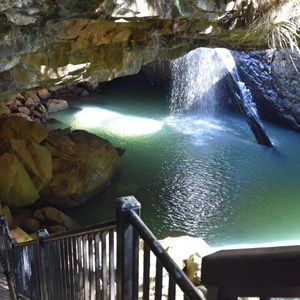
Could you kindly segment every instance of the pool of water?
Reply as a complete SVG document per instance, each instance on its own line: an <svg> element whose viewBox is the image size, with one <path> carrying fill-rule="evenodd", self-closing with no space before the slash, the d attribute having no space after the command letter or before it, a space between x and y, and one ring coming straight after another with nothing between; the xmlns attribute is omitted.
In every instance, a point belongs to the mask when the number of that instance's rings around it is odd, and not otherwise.
<svg viewBox="0 0 300 300"><path fill-rule="evenodd" d="M263 124L276 148L271 149L257 144L243 117L225 110L212 116L202 115L198 112L170 115L165 94L157 93L149 87L131 88L123 84L115 83L101 92L78 99L69 100L70 109L50 115L59 122L56 127L70 126L75 129L85 129L107 139L115 146L125 149L125 153L122 157L123 164L121 173L105 191L79 208L71 210L67 213L84 226L115 217L115 206L114 199L121 196L133 195L142 203L142 218L156 235L183 233L203 238L208 244L215 246L277 242L292 242L300 239L300 141L299 134L269 123Z"/></svg>

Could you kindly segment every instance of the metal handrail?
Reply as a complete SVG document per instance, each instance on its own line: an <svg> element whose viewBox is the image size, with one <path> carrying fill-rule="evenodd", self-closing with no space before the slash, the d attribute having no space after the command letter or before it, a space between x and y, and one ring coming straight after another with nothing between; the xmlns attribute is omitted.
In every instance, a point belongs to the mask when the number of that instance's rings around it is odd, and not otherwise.
<svg viewBox="0 0 300 300"><path fill-rule="evenodd" d="M140 218L140 212L141 204L132 196L117 198L117 232L118 240L117 244L118 248L118 270L117 274L118 282L118 300L133 300L140 299L139 290L140 279L139 274L139 243L141 237L144 242L143 274L140 274L142 276L143 292L142 299L149 300L150 284L149 275L150 267L150 250L156 259L155 274L155 299L161 299L163 287L163 269L167 270L169 279L168 288L168 299L176 299L176 285L180 288L186 299L195 300L200 300L202 297L193 284L160 244L159 242Z"/></svg>
<svg viewBox="0 0 300 300"><path fill-rule="evenodd" d="M113 220L105 222L96 224L96 225L89 226L79 229L77 229L67 232L58 233L52 234L44 238L43 237L43 241L49 241L47 242L59 240L63 238L70 238L80 236L85 234L89 234L96 233L104 231L111 230L116 228L116 221L114 220Z"/></svg>
<svg viewBox="0 0 300 300"><path fill-rule="evenodd" d="M150 251L155 255L156 259L155 299L160 299L164 288L162 283L163 275L163 268L167 271L169 276L168 299L176 299L176 284L180 288L187 299L194 300L201 300L200 295L187 277L163 248L139 216L140 204L134 197L117 198L117 216L116 221L110 221L76 230L47 236L38 235L38 239L23 243L14 243L9 234L9 230L3 217L1 221L0 241L4 240L0 248L0 253L6 260L6 270L10 273L17 297L24 299L38 300L93 299L107 299L130 300L142 299L139 295L140 284L144 284L142 300L149 299L149 287ZM139 281L138 273L139 265L139 246L140 238L144 240L143 283ZM115 263L115 256L117 256L117 269Z"/></svg>
<svg viewBox="0 0 300 300"><path fill-rule="evenodd" d="M133 211L128 211L128 219L130 223L131 223L147 245L159 260L162 265L170 274L187 297L192 300L203 300L195 287L191 282L183 271L179 267L175 262L165 250L156 238L145 224L137 214Z"/></svg>

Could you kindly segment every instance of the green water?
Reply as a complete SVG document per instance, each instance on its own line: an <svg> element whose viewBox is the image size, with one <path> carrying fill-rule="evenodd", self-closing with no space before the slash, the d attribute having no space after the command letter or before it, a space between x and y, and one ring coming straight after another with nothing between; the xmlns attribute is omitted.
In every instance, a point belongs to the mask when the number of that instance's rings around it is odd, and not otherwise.
<svg viewBox="0 0 300 300"><path fill-rule="evenodd" d="M133 195L142 203L142 218L156 235L161 235L171 232L178 232L200 237L213 246L277 242L293 242L300 239L300 143L299 134L269 123L264 124L267 131L276 149L270 149L257 144L245 121L241 116L224 110L213 116L204 116L199 112L182 115L170 116L165 93L157 93L148 86L133 87L116 82L100 93L77 99L69 100L70 109L52 114L51 117L61 122L57 127L70 126L75 129L81 128L97 134L111 141L114 146L123 148L127 151L122 157L123 165L121 173L105 191L81 207L67 211L71 216L84 226L116 217L114 199L121 196Z"/></svg>

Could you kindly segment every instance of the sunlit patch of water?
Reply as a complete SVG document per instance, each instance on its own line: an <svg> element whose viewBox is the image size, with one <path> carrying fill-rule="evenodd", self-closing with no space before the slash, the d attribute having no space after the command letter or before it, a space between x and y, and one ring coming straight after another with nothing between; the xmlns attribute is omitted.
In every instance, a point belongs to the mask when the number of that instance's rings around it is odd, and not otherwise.
<svg viewBox="0 0 300 300"><path fill-rule="evenodd" d="M97 107L84 107L80 111L76 113L74 119L71 124L73 128L90 129L101 128L115 135L126 136L135 136L151 134L158 131L162 129L163 125L163 121L154 120L152 119L128 115L121 114L110 110Z"/></svg>

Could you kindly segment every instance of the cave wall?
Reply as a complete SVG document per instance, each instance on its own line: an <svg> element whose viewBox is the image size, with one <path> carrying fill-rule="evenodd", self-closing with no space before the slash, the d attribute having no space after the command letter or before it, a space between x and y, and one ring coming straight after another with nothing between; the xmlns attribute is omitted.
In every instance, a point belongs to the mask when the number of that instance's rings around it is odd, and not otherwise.
<svg viewBox="0 0 300 300"><path fill-rule="evenodd" d="M196 0L171 0L165 1L135 0L84 0L2 0L0 4L0 100L8 102L12 100L17 92L32 89L37 89L57 85L84 81L97 82L106 81L118 77L136 73L140 70L141 66L156 59L170 59L180 56L194 48L201 46L225 46L230 48L247 50L257 46L255 39L245 35L245 17L250 16L256 1Z"/></svg>
<svg viewBox="0 0 300 300"><path fill-rule="evenodd" d="M60 86L71 83L88 82L93 84L110 80L114 78L138 73L142 66L157 60L168 60L176 58L198 47L224 47L234 50L250 51L268 48L268 42L262 27L252 35L250 24L264 14L261 2L254 0L241 1L211 0L168 0L164 1L154 0L59 0L2 0L0 4L0 103L13 103L18 93L27 90L39 90L46 87ZM276 115L280 115L281 122L293 129L298 128L300 123L299 109L298 74L293 71L293 66L288 63L283 73L282 65L286 59L279 57L272 60L272 65L269 61L270 54L259 56L258 52L244 52L244 56L236 55L243 71L245 81L252 85L256 99L261 104L263 117L278 121ZM246 66L251 60L252 70L246 70ZM280 1L284 4L291 5L292 1ZM272 74L267 74L270 68Z"/></svg>
<svg viewBox="0 0 300 300"><path fill-rule="evenodd" d="M282 51L271 49L266 51L246 52L233 52L242 79L250 89L257 105L258 111L262 118L287 127L300 132L300 81L299 77L300 65L300 57L291 51Z"/></svg>

